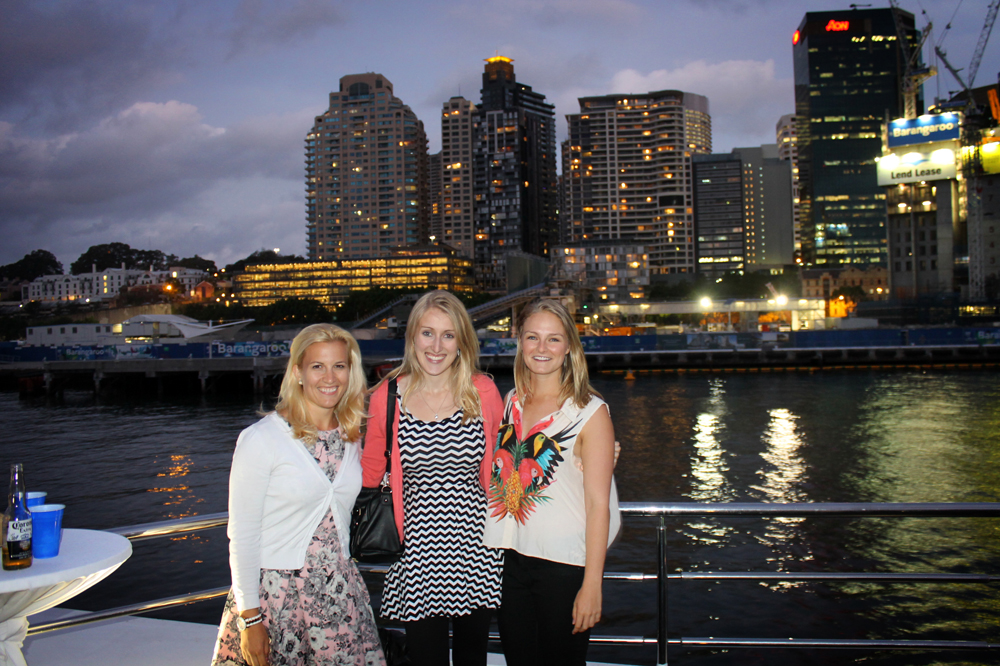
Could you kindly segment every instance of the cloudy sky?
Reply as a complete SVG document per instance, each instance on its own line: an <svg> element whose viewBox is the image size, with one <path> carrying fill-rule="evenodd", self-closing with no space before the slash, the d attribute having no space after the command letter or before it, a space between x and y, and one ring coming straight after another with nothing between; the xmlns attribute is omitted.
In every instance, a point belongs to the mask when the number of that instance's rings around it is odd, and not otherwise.
<svg viewBox="0 0 1000 666"><path fill-rule="evenodd" d="M91 245L117 241L185 256L197 253L223 265L263 247L305 253L303 139L342 75L378 71L394 83L394 92L424 120L433 153L440 149L439 109L449 97L460 94L478 103L483 59L498 53L514 58L516 76L555 103L560 139L565 135L564 114L578 112L578 96L678 89L709 97L715 152L773 141L777 118L793 111L791 36L805 12L847 8L848 2L799 0L333 0L0 0L0 265L40 247L55 253L66 267ZM900 0L905 9L934 22L933 42L943 37L943 46L955 66L968 65L985 17L987 0ZM1000 64L1000 35L992 36L976 84L994 81ZM945 72L925 86L928 99L957 87ZM873 0L874 7L888 6L888 0Z"/></svg>

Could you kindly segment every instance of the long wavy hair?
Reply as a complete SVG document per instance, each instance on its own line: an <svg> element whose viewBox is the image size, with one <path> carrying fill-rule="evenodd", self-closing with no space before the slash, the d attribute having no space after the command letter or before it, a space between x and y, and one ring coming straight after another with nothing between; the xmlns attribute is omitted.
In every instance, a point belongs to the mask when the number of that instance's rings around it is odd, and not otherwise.
<svg viewBox="0 0 1000 666"><path fill-rule="evenodd" d="M434 290L423 295L415 304L409 316L405 336L405 350L402 364L385 378L387 379L408 376L409 381L403 395L404 404L410 394L420 389L426 379L426 374L418 362L416 350L416 340L422 318L431 310L439 310L450 319L455 332L459 353L452 365L451 389L456 403L463 413L463 424L483 415L478 391L473 383L473 375L481 374L478 366L479 344L471 319L461 301L451 293L443 290Z"/></svg>
<svg viewBox="0 0 1000 666"><path fill-rule="evenodd" d="M342 342L347 346L350 366L348 385L335 406L334 415L347 441L359 441L361 434L361 428L365 415L364 405L367 383L362 365L359 345L353 336L342 328L332 324L314 324L305 328L293 339L288 362L279 392L279 401L274 409L291 425L295 437L311 446L317 441L318 428L309 421L303 386L299 384L294 372L296 366L300 371L306 351L313 343Z"/></svg>
<svg viewBox="0 0 1000 666"><path fill-rule="evenodd" d="M524 306L516 318L517 349L514 364L514 377L517 394L522 403L530 396L531 373L526 364L524 358L521 338L526 322L532 315L543 312L552 314L561 322L569 347L569 351L561 368L559 403L571 398L580 409L589 403L591 396L601 396L589 383L589 374L582 344L574 320L565 306L556 299L539 298Z"/></svg>

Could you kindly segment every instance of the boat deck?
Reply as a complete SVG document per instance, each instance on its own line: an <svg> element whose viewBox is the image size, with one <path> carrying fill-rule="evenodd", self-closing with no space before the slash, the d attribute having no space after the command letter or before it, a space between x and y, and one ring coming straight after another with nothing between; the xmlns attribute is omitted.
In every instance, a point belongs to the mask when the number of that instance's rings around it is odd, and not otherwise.
<svg viewBox="0 0 1000 666"><path fill-rule="evenodd" d="M127 617L27 637L23 651L29 666L107 666L111 664L118 666L209 666L219 627L211 625L136 617ZM81 613L76 611L57 608L32 616L28 620L34 624L62 619ZM501 654L490 654L487 663L491 666L504 666L506 662ZM590 661L589 666L619 666Z"/></svg>

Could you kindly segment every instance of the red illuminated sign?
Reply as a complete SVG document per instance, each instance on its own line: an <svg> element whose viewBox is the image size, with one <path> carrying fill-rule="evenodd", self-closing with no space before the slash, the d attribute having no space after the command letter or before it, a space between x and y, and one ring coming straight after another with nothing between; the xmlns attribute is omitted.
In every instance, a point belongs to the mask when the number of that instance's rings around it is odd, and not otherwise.
<svg viewBox="0 0 1000 666"><path fill-rule="evenodd" d="M793 45L797 45L799 43L800 39L800 31L796 30L793 35Z"/></svg>
<svg viewBox="0 0 1000 666"><path fill-rule="evenodd" d="M849 28L849 21L837 21L831 19L826 26L825 30L829 32L832 31L847 31Z"/></svg>

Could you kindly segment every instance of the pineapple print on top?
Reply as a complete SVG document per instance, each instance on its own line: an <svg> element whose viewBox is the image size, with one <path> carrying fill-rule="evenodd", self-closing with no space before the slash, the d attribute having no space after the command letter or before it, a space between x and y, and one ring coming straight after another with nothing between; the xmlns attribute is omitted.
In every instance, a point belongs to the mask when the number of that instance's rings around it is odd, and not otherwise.
<svg viewBox="0 0 1000 666"><path fill-rule="evenodd" d="M550 436L541 432L552 424L557 414L553 414L534 425L523 440L518 439L517 433L522 430L520 406L516 400L510 400L503 424L499 429L497 444L494 451L489 498L490 517L501 519L510 514L519 524L524 524L540 503L548 502L550 498L544 492L552 482L557 467L563 460L563 443L574 438L579 428L579 423L573 423L565 429Z"/></svg>

